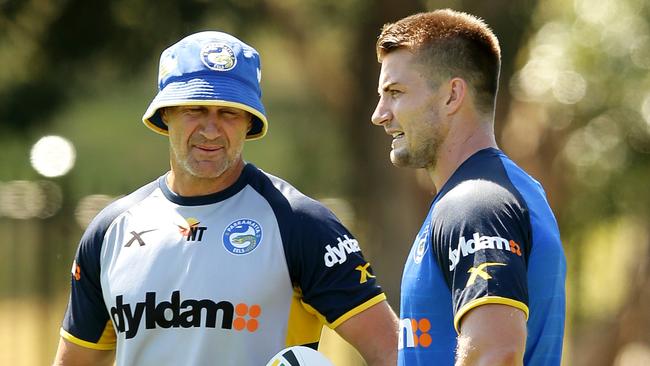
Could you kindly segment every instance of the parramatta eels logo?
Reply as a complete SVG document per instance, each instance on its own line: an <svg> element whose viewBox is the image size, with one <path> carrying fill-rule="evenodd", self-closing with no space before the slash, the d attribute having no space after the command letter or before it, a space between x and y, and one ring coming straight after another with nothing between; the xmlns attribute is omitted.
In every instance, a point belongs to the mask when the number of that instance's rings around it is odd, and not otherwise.
<svg viewBox="0 0 650 366"><path fill-rule="evenodd" d="M227 226L223 234L223 243L226 250L235 255L244 255L250 253L258 247L262 239L262 229L259 223L251 219L239 219Z"/></svg>
<svg viewBox="0 0 650 366"><path fill-rule="evenodd" d="M430 224L427 224L418 234L415 240L415 249L413 259L416 264L420 264L428 248L429 241L429 228Z"/></svg>
<svg viewBox="0 0 650 366"><path fill-rule="evenodd" d="M201 49L201 60L205 66L216 71L227 71L233 69L236 64L236 59L235 54L231 47L224 43L220 42L214 42L206 45Z"/></svg>

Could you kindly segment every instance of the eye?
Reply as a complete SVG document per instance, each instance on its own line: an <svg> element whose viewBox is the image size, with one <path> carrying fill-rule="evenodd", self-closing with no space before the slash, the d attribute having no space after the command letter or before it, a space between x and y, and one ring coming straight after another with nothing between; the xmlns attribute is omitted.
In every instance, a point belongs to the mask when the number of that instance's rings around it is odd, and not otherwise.
<svg viewBox="0 0 650 366"><path fill-rule="evenodd" d="M395 98L402 94L402 91L394 89L390 89L389 91L388 89L388 94L393 98Z"/></svg>
<svg viewBox="0 0 650 366"><path fill-rule="evenodd" d="M204 108L200 106L186 106L188 107L184 107L181 111L183 114L191 116L195 116L201 114L204 110Z"/></svg>
<svg viewBox="0 0 650 366"><path fill-rule="evenodd" d="M225 117L230 118L236 118L242 116L244 112L238 109L234 108L223 108L218 112L221 114Z"/></svg>
<svg viewBox="0 0 650 366"><path fill-rule="evenodd" d="M238 113L234 110L229 109L226 109L222 110L222 113L228 115L235 115Z"/></svg>
<svg viewBox="0 0 650 366"><path fill-rule="evenodd" d="M403 94L403 90L398 89L391 85L384 88L382 92L380 94L380 99L382 96L389 97L392 99L396 98L402 94Z"/></svg>

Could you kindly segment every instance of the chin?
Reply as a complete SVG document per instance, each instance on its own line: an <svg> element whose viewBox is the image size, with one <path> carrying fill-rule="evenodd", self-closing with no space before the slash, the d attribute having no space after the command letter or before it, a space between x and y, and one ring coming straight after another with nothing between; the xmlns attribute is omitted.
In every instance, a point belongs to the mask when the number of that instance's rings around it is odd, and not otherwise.
<svg viewBox="0 0 650 366"><path fill-rule="evenodd" d="M397 153L393 150L390 154L390 159L392 164L397 167L409 167L411 166L409 156L406 154L401 154Z"/></svg>
<svg viewBox="0 0 650 366"><path fill-rule="evenodd" d="M412 167L408 163L407 161L396 159L391 159L391 163L395 166L398 167L403 168Z"/></svg>
<svg viewBox="0 0 650 366"><path fill-rule="evenodd" d="M218 178L225 173L228 169L217 169L213 167L206 168L206 167L192 167L186 170L188 173L196 178L203 179L213 179Z"/></svg>

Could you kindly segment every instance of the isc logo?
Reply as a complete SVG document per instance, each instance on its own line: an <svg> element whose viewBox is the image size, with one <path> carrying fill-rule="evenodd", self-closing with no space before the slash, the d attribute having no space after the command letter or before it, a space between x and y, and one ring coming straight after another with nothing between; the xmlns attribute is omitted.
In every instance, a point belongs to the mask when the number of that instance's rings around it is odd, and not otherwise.
<svg viewBox="0 0 650 366"><path fill-rule="evenodd" d="M406 318L400 320L400 330L398 344L398 349L420 347L426 348L430 346L432 342L432 336L428 333L431 328L431 323L427 318L415 319Z"/></svg>
<svg viewBox="0 0 650 366"><path fill-rule="evenodd" d="M235 305L228 301L220 301L216 303L209 299L197 300L191 299L181 300L180 290L172 292L170 301L156 302L156 292L146 292L145 301L134 304L124 304L123 295L117 295L115 305L110 310L111 317L118 333L125 333L127 339L135 337L143 320L145 325L145 329L166 328L174 327L189 328L200 327L230 329L241 331L255 332L259 326L258 318L262 310L260 305L249 305L242 303Z"/></svg>
<svg viewBox="0 0 650 366"><path fill-rule="evenodd" d="M200 222L194 218L189 218L185 220L187 221L187 226L177 225L181 234L186 238L186 241L201 241L203 236L204 232L207 231L207 227L203 226L199 226Z"/></svg>

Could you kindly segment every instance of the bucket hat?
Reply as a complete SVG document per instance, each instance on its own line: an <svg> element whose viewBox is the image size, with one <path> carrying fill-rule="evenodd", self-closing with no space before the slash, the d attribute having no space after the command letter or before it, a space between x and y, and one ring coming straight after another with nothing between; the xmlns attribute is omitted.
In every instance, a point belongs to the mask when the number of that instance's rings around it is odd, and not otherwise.
<svg viewBox="0 0 650 366"><path fill-rule="evenodd" d="M141 119L146 126L156 132L164 135L168 134L167 126L161 118L160 109L164 107L188 105L204 105L233 107L248 111L253 115L252 126L246 136L247 140L259 139L265 135L268 127L265 109L262 103L260 83L261 77L260 59L259 54L255 49L229 34L215 31L204 31L187 36L162 52L159 65L158 84L158 92Z"/></svg>

